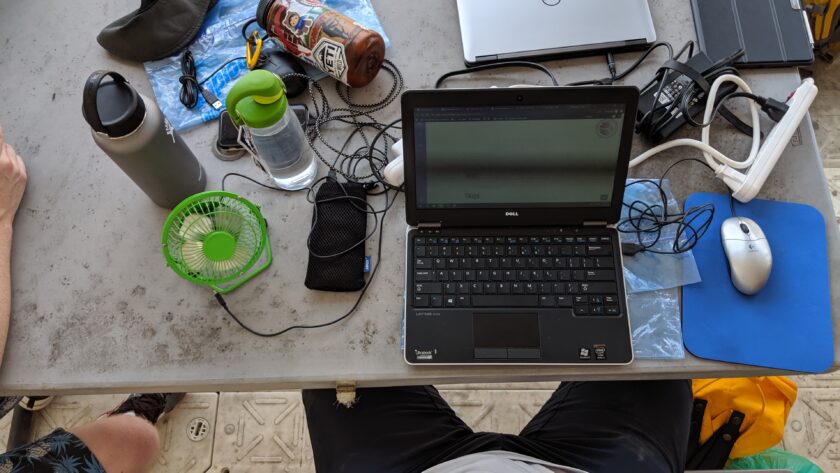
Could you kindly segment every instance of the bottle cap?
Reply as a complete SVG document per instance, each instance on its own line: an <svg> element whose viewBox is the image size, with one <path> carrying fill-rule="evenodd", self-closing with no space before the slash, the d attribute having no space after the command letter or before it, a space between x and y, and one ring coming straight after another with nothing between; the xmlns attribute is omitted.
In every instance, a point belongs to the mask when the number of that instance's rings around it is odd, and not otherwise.
<svg viewBox="0 0 840 473"><path fill-rule="evenodd" d="M94 131L105 134L111 137L122 137L133 132L142 124L146 110L144 102L135 89L119 73L106 71L95 71L87 80L83 94L83 116ZM102 83L104 78L110 76L113 80Z"/></svg>
<svg viewBox="0 0 840 473"><path fill-rule="evenodd" d="M273 125L283 118L288 105L288 100L285 93L285 86L281 79L275 74L265 70L255 70L249 72L235 83L226 98L226 108L232 120L239 126L246 125L252 128L266 128Z"/></svg>

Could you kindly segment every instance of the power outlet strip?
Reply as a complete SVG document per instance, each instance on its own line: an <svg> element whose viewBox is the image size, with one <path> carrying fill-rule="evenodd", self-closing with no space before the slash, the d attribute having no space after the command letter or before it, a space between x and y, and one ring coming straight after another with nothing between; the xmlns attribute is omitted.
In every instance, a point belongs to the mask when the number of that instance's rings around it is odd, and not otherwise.
<svg viewBox="0 0 840 473"><path fill-rule="evenodd" d="M723 166L716 170L719 177L732 189L734 198L741 202L750 202L758 193L774 167L796 131L816 96L818 90L812 78L806 78L785 103L790 107L781 120L769 133L762 144L753 163L745 173L738 171L727 166Z"/></svg>

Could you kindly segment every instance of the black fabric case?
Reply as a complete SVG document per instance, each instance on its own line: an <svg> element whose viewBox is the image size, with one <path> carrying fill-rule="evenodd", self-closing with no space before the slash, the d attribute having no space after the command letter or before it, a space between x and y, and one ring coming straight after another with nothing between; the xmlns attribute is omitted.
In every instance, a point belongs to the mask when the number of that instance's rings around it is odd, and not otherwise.
<svg viewBox="0 0 840 473"><path fill-rule="evenodd" d="M330 258L320 258L311 254L328 255L340 253L363 240L366 234L367 215L365 211L366 191L363 185L349 182L340 183L329 177L320 186L316 195L316 204L313 210L313 228L310 235L309 244L310 252L305 283L307 288L316 290L346 292L360 290L365 284L364 275L365 243L361 244L349 252ZM349 195L358 199L340 199L329 202L320 202L327 199Z"/></svg>
<svg viewBox="0 0 840 473"><path fill-rule="evenodd" d="M743 48L745 54L734 63L737 68L802 66L812 64L814 59L811 34L799 0L691 0L691 4L696 33L701 50L705 52L712 61L717 61Z"/></svg>

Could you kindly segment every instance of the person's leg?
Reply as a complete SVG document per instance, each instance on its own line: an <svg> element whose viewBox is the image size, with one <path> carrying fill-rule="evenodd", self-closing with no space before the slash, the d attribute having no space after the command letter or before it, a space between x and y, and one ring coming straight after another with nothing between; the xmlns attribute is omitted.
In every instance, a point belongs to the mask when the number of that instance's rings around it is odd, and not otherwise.
<svg viewBox="0 0 840 473"><path fill-rule="evenodd" d="M0 455L0 471L14 471L20 473L43 473L57 471L84 471L88 473L127 473L148 471L157 454L158 446L158 435L153 425L164 412L168 412L184 397L184 393L132 395L104 417L68 432L60 428L42 438Z"/></svg>
<svg viewBox="0 0 840 473"><path fill-rule="evenodd" d="M350 408L337 404L335 389L315 390L304 390L302 394L313 451L316 469L320 473L369 471L374 472L403 472L420 471L447 460L457 453L460 444L473 435L472 430L453 412L434 387L428 386L358 389L356 403Z"/></svg>
<svg viewBox="0 0 840 473"><path fill-rule="evenodd" d="M563 383L519 436L538 444L538 457L595 473L611 471L680 472L684 470L692 400L691 383L685 380L668 380L664 381L580 382Z"/></svg>
<svg viewBox="0 0 840 473"><path fill-rule="evenodd" d="M89 448L107 473L139 473L148 471L157 455L159 444L158 433L154 426L144 418L130 415L117 415L103 418L70 431Z"/></svg>

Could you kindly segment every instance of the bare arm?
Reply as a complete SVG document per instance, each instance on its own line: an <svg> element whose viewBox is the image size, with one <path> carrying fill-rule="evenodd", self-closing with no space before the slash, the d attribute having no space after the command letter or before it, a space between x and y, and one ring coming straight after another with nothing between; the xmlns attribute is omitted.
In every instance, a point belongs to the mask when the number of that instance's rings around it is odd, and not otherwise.
<svg viewBox="0 0 840 473"><path fill-rule="evenodd" d="M22 197L25 188L27 176L25 166L21 158L9 144L5 143L2 128L0 128L0 362L1 364L5 348L11 314L11 271L12 223Z"/></svg>

